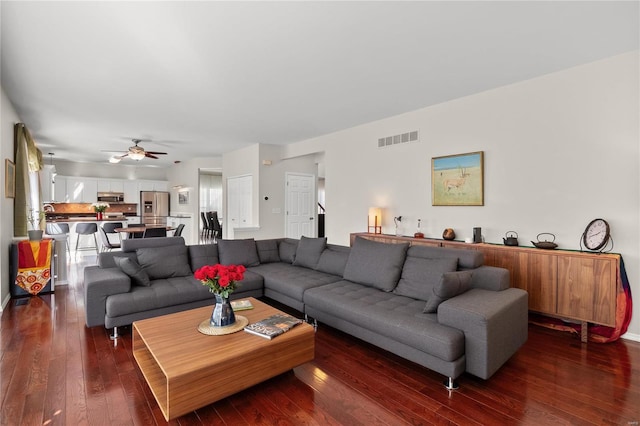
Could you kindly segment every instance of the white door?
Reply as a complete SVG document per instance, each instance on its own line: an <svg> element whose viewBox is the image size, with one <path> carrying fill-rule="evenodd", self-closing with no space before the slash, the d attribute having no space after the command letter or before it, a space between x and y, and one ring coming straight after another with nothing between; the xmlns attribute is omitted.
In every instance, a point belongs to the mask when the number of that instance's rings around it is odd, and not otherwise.
<svg viewBox="0 0 640 426"><path fill-rule="evenodd" d="M286 232L286 237L298 239L302 236L311 237L316 237L316 232L315 219L316 215L315 202L315 176L302 174L286 173L286 222L285 226Z"/></svg>
<svg viewBox="0 0 640 426"><path fill-rule="evenodd" d="M225 219L227 224L226 234L226 238L233 239L233 228L248 227L252 225L252 199L253 195L252 188L252 175L246 175L244 176L233 177L227 179L227 214Z"/></svg>

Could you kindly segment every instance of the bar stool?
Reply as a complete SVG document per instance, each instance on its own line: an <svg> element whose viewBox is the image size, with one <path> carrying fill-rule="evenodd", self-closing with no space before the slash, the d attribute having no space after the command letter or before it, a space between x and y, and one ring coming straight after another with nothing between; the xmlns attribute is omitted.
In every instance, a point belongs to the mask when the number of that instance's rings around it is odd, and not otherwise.
<svg viewBox="0 0 640 426"><path fill-rule="evenodd" d="M97 242L96 235L98 229L96 223L78 223L76 226L76 231L77 235L76 246L75 250L88 250L95 249L98 255L98 246ZM94 243L94 247L79 247L79 241L80 235L93 235Z"/></svg>
<svg viewBox="0 0 640 426"><path fill-rule="evenodd" d="M68 223L46 223L46 234L53 236L58 235L66 235L65 244L68 252L70 253L70 244L68 239L68 235L70 231Z"/></svg>

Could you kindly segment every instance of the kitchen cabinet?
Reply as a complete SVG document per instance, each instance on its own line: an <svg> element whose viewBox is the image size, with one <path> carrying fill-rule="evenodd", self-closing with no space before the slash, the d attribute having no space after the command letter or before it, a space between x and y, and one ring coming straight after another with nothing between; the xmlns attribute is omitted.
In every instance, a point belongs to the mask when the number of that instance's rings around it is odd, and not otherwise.
<svg viewBox="0 0 640 426"><path fill-rule="evenodd" d="M97 182L97 192L116 192L120 193L124 192L124 185L123 180L119 179L99 179Z"/></svg>
<svg viewBox="0 0 640 426"><path fill-rule="evenodd" d="M67 191L66 187L67 183L67 177L59 175L55 177L54 188L54 201L59 202L68 202L70 201L67 195Z"/></svg>
<svg viewBox="0 0 640 426"><path fill-rule="evenodd" d="M67 177L66 191L69 202L78 203L93 203L97 201L97 179L93 178L73 177Z"/></svg>
<svg viewBox="0 0 640 426"><path fill-rule="evenodd" d="M60 202L90 203L97 202L97 192L117 192L124 193L124 199L125 203L140 204L140 191L167 191L168 185L168 181L152 180L134 180L103 178L83 177L61 176L59 175L55 177L55 182L53 188L53 201Z"/></svg>
<svg viewBox="0 0 640 426"><path fill-rule="evenodd" d="M138 181L138 191L167 191L168 185L167 181L143 180Z"/></svg>
<svg viewBox="0 0 640 426"><path fill-rule="evenodd" d="M581 322L583 333L581 337L583 341L587 341L587 324L592 323L612 327L616 325L617 296L618 288L621 284L618 280L618 270L620 266L620 254L584 252L565 250L546 250L530 247L517 247L483 243L469 244L461 242L430 239L431 243L445 247L475 250L483 252L485 265L505 268L510 271L511 286L526 290L529 295L529 310L546 315ZM399 237L388 235L361 233L355 233L350 235L352 244L356 236L384 242L408 242L412 244L424 244L425 240L408 237Z"/></svg>
<svg viewBox="0 0 640 426"><path fill-rule="evenodd" d="M127 180L123 182L123 187L124 199L126 203L139 203L139 197L138 182L134 180Z"/></svg>

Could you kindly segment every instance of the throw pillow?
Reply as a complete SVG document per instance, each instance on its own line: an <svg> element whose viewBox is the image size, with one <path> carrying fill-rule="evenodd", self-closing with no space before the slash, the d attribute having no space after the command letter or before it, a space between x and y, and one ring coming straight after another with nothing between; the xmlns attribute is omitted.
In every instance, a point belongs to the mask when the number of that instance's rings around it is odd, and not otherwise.
<svg viewBox="0 0 640 426"><path fill-rule="evenodd" d="M261 264L277 262L280 262L280 260L277 241L272 239L270 240L260 240L256 241L256 247L258 252L259 260Z"/></svg>
<svg viewBox="0 0 640 426"><path fill-rule="evenodd" d="M409 246L409 243L393 244L383 243L369 240L364 238L358 237L354 242L344 272L344 279L361 284L372 286L381 290L388 292L392 291L397 285L405 259L406 252Z"/></svg>
<svg viewBox="0 0 640 426"><path fill-rule="evenodd" d="M144 269L134 260L128 257L124 257L114 256L113 259L116 264L119 268L121 270L132 279L132 283L135 285L144 286L151 286L150 278Z"/></svg>
<svg viewBox="0 0 640 426"><path fill-rule="evenodd" d="M433 288L432 293L427 302L423 312L426 313L436 313L438 305L446 300L459 295L465 292L471 288L472 271L457 271L443 274L439 283Z"/></svg>
<svg viewBox="0 0 640 426"><path fill-rule="evenodd" d="M317 266L322 253L326 246L326 237L318 238L310 238L302 236L297 248L293 265L305 267L313 269Z"/></svg>
<svg viewBox="0 0 640 426"><path fill-rule="evenodd" d="M148 248L137 248L136 253L139 264L143 267L152 280L174 277L179 277L193 275L189 263L187 246L168 246Z"/></svg>
<svg viewBox="0 0 640 426"><path fill-rule="evenodd" d="M260 264L258 253L256 247L256 243L254 239L243 239L241 240L218 240L218 250L220 263L224 265L242 265L246 267L255 266Z"/></svg>
<svg viewBox="0 0 640 426"><path fill-rule="evenodd" d="M289 241L281 241L278 246L279 252L279 256L282 262L286 262L291 264L294 263L297 246L297 244Z"/></svg>
<svg viewBox="0 0 640 426"><path fill-rule="evenodd" d="M407 256L402 270L402 274L397 286L394 290L396 294L416 299L427 301L430 297L433 289L439 282L444 273L456 271L458 263L458 258L424 258Z"/></svg>

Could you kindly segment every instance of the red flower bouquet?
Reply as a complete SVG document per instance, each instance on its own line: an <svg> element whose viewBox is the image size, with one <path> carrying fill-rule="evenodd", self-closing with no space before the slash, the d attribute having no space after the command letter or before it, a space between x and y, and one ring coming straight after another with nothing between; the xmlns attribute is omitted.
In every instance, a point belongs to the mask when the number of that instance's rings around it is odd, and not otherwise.
<svg viewBox="0 0 640 426"><path fill-rule="evenodd" d="M200 281L209 288L209 291L215 294L220 295L225 298L228 298L231 293L235 290L236 283L244 278L244 273L247 269L242 265L225 265L218 264L214 265L207 265L200 268L194 272L194 278Z"/></svg>

